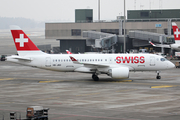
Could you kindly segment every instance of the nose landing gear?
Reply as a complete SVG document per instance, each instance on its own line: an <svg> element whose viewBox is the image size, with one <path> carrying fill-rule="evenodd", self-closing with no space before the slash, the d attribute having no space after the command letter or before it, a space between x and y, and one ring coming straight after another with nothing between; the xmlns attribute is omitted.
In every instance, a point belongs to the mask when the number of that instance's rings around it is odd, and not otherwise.
<svg viewBox="0 0 180 120"><path fill-rule="evenodd" d="M157 71L157 74L156 79L161 79L161 76L159 75L160 71Z"/></svg>

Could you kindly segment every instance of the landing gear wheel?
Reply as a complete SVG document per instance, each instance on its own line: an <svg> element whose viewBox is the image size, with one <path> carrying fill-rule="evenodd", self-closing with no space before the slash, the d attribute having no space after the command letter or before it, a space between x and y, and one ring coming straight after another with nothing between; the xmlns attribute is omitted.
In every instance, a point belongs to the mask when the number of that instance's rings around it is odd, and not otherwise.
<svg viewBox="0 0 180 120"><path fill-rule="evenodd" d="M94 73L92 76L93 80L96 76Z"/></svg>
<svg viewBox="0 0 180 120"><path fill-rule="evenodd" d="M156 79L161 79L161 76L158 74L161 72L157 71L157 74Z"/></svg>
<svg viewBox="0 0 180 120"><path fill-rule="evenodd" d="M93 74L92 77L94 81L99 81L99 77L98 76Z"/></svg>
<svg viewBox="0 0 180 120"><path fill-rule="evenodd" d="M161 79L161 76L157 76L156 79Z"/></svg>

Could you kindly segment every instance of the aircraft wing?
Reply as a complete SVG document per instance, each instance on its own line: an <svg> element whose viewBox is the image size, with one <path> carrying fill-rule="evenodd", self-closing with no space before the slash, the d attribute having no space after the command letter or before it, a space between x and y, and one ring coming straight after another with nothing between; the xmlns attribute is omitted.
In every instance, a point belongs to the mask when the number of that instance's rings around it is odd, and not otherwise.
<svg viewBox="0 0 180 120"><path fill-rule="evenodd" d="M167 48L171 48L170 45L160 44L156 44L156 45L150 41L149 42L150 44L155 47L162 47Z"/></svg>
<svg viewBox="0 0 180 120"><path fill-rule="evenodd" d="M73 63L78 64L82 64L87 67L91 68L104 67L111 67L109 65L105 64L101 64L97 63L99 64L95 63L82 63L84 62L81 63L74 58L75 57L70 56L70 60L71 59Z"/></svg>
<svg viewBox="0 0 180 120"><path fill-rule="evenodd" d="M66 50L67 54L73 54L68 50Z"/></svg>
<svg viewBox="0 0 180 120"><path fill-rule="evenodd" d="M97 69L105 69L108 68L106 69L111 68L119 68L126 67L130 70L134 70L134 68L130 66L126 65L120 65L116 66L118 65L107 64L93 63L82 63L81 61L81 63L74 58L75 57L70 56L70 58L74 64L80 64L85 65L79 69L79 68L76 70L74 71L79 71L79 72L83 71L83 70L87 72L88 71L95 71Z"/></svg>
<svg viewBox="0 0 180 120"><path fill-rule="evenodd" d="M167 48L171 48L170 45L158 44L157 43L155 47L162 47Z"/></svg>
<svg viewBox="0 0 180 120"><path fill-rule="evenodd" d="M15 59L28 61L32 61L32 59L31 58L23 57L13 55L6 58Z"/></svg>

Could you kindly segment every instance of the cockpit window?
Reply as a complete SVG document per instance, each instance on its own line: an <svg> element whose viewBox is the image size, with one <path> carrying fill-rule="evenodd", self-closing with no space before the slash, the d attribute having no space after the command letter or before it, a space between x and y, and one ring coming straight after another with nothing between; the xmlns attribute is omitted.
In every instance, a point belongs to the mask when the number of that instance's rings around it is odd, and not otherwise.
<svg viewBox="0 0 180 120"><path fill-rule="evenodd" d="M164 58L159 59L162 61L166 61L166 59Z"/></svg>

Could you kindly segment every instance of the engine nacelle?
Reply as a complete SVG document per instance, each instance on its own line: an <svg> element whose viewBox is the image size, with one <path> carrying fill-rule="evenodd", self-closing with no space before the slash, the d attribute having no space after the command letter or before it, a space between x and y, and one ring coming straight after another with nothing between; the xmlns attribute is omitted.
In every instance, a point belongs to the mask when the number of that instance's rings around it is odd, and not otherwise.
<svg viewBox="0 0 180 120"><path fill-rule="evenodd" d="M172 44L170 45L171 49L180 50L180 45L178 44Z"/></svg>
<svg viewBox="0 0 180 120"><path fill-rule="evenodd" d="M113 68L108 70L110 76L115 79L120 79L129 78L129 68L125 67L120 67L118 68Z"/></svg>

